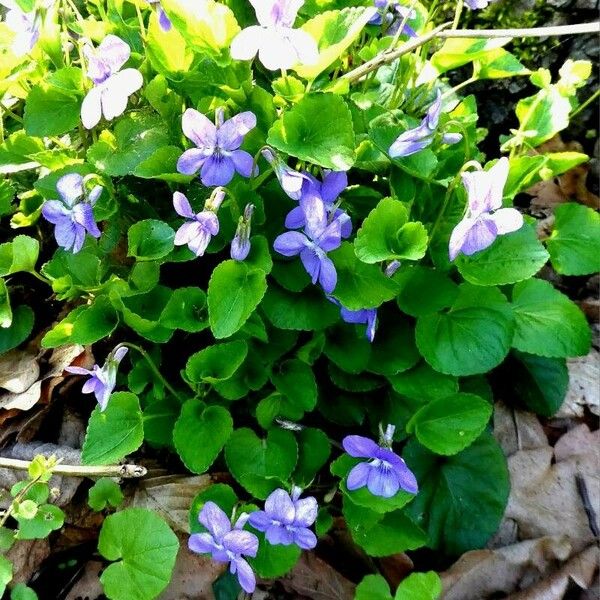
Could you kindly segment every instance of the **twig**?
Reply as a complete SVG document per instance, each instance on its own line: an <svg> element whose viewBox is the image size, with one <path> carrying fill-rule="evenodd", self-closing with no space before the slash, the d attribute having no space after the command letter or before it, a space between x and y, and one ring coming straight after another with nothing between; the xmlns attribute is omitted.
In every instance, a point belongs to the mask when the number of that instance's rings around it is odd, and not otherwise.
<svg viewBox="0 0 600 600"><path fill-rule="evenodd" d="M364 76L383 65L391 62L425 44L435 38L445 39L450 38L511 38L542 37L594 33L600 33L600 22L570 25L541 27L536 28L480 30L446 30L452 23L444 23L426 34L408 42L398 49L390 51L385 51L355 69L341 76L341 79L346 79L353 83L359 80Z"/></svg>
<svg viewBox="0 0 600 600"><path fill-rule="evenodd" d="M148 470L145 467L133 464L92 466L58 464L52 468L52 473L58 475L63 475L73 477L86 477L90 478L103 477L138 478L145 476ZM0 457L0 468L4 468L27 471L31 465L31 461L22 460Z"/></svg>
<svg viewBox="0 0 600 600"><path fill-rule="evenodd" d="M597 539L600 537L600 532L597 521L595 512L590 499L586 483L583 477L579 473L575 477L578 492L582 501L583 506L586 513L591 531Z"/></svg>

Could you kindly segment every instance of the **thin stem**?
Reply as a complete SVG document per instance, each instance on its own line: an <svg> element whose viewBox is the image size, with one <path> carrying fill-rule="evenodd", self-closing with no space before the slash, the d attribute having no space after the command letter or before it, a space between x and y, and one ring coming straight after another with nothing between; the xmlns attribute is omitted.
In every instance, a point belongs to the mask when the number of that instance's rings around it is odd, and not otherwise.
<svg viewBox="0 0 600 600"><path fill-rule="evenodd" d="M585 101L576 109L569 115L571 119L584 110L593 102L600 96L600 90L599 88L596 92Z"/></svg>
<svg viewBox="0 0 600 600"><path fill-rule="evenodd" d="M32 270L28 272L35 277L37 279L47 284L47 285L51 285L51 281L36 271Z"/></svg>
<svg viewBox="0 0 600 600"><path fill-rule="evenodd" d="M181 402L185 401L180 395L171 385L165 378L149 355L144 349L137 345L129 342L119 343L117 347L122 346L130 348L138 352L146 361L153 372L163 383L167 390Z"/></svg>
<svg viewBox="0 0 600 600"><path fill-rule="evenodd" d="M471 76L471 77L458 84L443 94L442 93L441 99L443 100L447 98L455 93L461 89L479 80L476 76Z"/></svg>
<svg viewBox="0 0 600 600"><path fill-rule="evenodd" d="M0 104L0 111L6 114L18 122L22 124L23 122L23 118L18 115L11 110L11 109L7 107L2 104Z"/></svg>
<svg viewBox="0 0 600 600"><path fill-rule="evenodd" d="M73 477L86 477L90 478L103 477L138 478L145 476L148 470L145 467L133 464L115 465L88 466L78 465L65 465L60 463L52 468L52 473L56 475L63 475ZM32 461L21 460L8 458L0 457L0 468L5 468L14 470L27 471L30 466Z"/></svg>
<svg viewBox="0 0 600 600"><path fill-rule="evenodd" d="M134 3L136 11L138 22L140 29L140 33L142 40L145 40L146 36L146 32L143 17L139 5L138 7L138 3Z"/></svg>
<svg viewBox="0 0 600 600"><path fill-rule="evenodd" d="M456 6L455 13L452 25L452 30L457 30L458 26L464 5L464 4L463 0L459 0L456 4Z"/></svg>
<svg viewBox="0 0 600 600"><path fill-rule="evenodd" d="M29 491L41 478L41 474L39 476L29 482L16 496L13 500L8 508L3 514L0 520L0 529L4 526L6 522L11 515L13 511L13 509ZM19 461L24 462L29 466L29 461ZM0 459L1 460L11 460L9 459Z"/></svg>

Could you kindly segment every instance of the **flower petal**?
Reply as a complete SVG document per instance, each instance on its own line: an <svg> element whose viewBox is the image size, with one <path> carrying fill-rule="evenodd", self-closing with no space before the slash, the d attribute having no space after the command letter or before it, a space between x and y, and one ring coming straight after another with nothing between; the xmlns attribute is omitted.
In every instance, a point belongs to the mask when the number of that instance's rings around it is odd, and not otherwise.
<svg viewBox="0 0 600 600"><path fill-rule="evenodd" d="M71 222L71 212L65 207L63 203L57 200L50 200L45 202L42 207L42 214L45 219L51 223L58 224L64 221Z"/></svg>
<svg viewBox="0 0 600 600"><path fill-rule="evenodd" d="M272 519L286 524L290 524L294 521L295 513L295 508L289 494L284 489L277 489L268 496L265 502L265 511Z"/></svg>
<svg viewBox="0 0 600 600"><path fill-rule="evenodd" d="M225 513L218 505L211 501L207 501L200 512L198 518L199 522L205 527L217 542L221 540L225 534L231 531L231 523L229 518Z"/></svg>
<svg viewBox="0 0 600 600"><path fill-rule="evenodd" d="M324 254L320 259L319 282L324 292L328 294L333 292L337 284L337 273L333 261Z"/></svg>
<svg viewBox="0 0 600 600"><path fill-rule="evenodd" d="M348 179L346 171L330 171L326 173L321 186L321 197L325 203L333 203L338 197L348 186Z"/></svg>
<svg viewBox="0 0 600 600"><path fill-rule="evenodd" d="M495 222L492 217L484 216L478 218L472 227L468 230L461 247L461 252L468 256L485 249L493 243L498 234Z"/></svg>
<svg viewBox="0 0 600 600"><path fill-rule="evenodd" d="M233 59L240 60L251 60L257 53L261 44L261 40L263 33L263 28L258 26L251 26L242 30L233 40L230 47L230 52Z"/></svg>
<svg viewBox="0 0 600 600"><path fill-rule="evenodd" d="M254 164L254 160L252 156L248 153L242 150L236 150L230 155L230 159L233 161L235 169L238 173L244 177L248 177L252 176L252 169ZM258 173L256 171L255 175Z"/></svg>
<svg viewBox="0 0 600 600"><path fill-rule="evenodd" d="M102 116L102 105L101 103L102 89L98 87L91 88L84 98L81 108L81 118L83 126L87 129L91 129L98 124Z"/></svg>
<svg viewBox="0 0 600 600"><path fill-rule="evenodd" d="M498 234L501 235L519 230L523 225L524 221L523 216L517 209L511 208L502 208L495 211L491 217L495 224Z"/></svg>
<svg viewBox="0 0 600 600"><path fill-rule="evenodd" d="M304 65L313 65L318 61L319 53L317 44L314 38L308 33L300 29L291 29L287 31L287 35L293 47L298 58L298 62Z"/></svg>
<svg viewBox="0 0 600 600"><path fill-rule="evenodd" d="M103 40L96 50L98 57L110 68L111 73L115 73L126 63L130 56L131 51L129 45L119 37L109 34Z"/></svg>
<svg viewBox="0 0 600 600"><path fill-rule="evenodd" d="M189 202L187 198L183 193L176 191L173 195L173 205L176 212L181 216L187 218L194 218L195 215Z"/></svg>
<svg viewBox="0 0 600 600"><path fill-rule="evenodd" d="M248 562L241 558L237 557L231 562L230 570L237 572L237 577L241 587L245 592L250 593L254 592L256 585L256 578L254 573Z"/></svg>
<svg viewBox="0 0 600 600"><path fill-rule="evenodd" d="M263 29L262 32L258 54L260 62L269 70L289 69L299 62L297 52L293 44L281 30L269 29Z"/></svg>
<svg viewBox="0 0 600 600"><path fill-rule="evenodd" d="M273 524L266 530L265 537L268 542L273 545L283 545L288 546L294 543L294 533L286 527L279 524Z"/></svg>
<svg viewBox="0 0 600 600"><path fill-rule="evenodd" d="M394 496L400 488L399 479L394 469L388 469L381 467L373 467L370 472L368 477L367 486L370 492L374 495L387 498Z"/></svg>
<svg viewBox="0 0 600 600"><path fill-rule="evenodd" d="M182 117L182 129L185 136L189 139L199 148L212 152L216 146L217 132L215 125L203 114L194 109L188 108L184 113Z"/></svg>
<svg viewBox="0 0 600 600"><path fill-rule="evenodd" d="M56 188L60 197L67 206L71 207L82 197L84 192L83 185L83 177L77 173L70 173L63 176L56 182Z"/></svg>
<svg viewBox="0 0 600 600"><path fill-rule="evenodd" d="M352 491L358 489L367 485L369 475L372 468L367 462L361 462L354 466L349 472L346 483L348 490Z"/></svg>
<svg viewBox="0 0 600 600"><path fill-rule="evenodd" d="M306 528L299 528L293 532L293 542L303 550L310 550L317 546L317 537L310 529Z"/></svg>
<svg viewBox="0 0 600 600"><path fill-rule="evenodd" d="M286 228L291 229L298 229L304 227L306 223L305 215L302 207L299 206L292 209L287 215L284 223Z"/></svg>
<svg viewBox="0 0 600 600"><path fill-rule="evenodd" d="M95 220L92 206L86 203L80 203L75 205L72 212L74 221L84 227L87 232L94 237L98 239L101 235L101 232L98 227Z"/></svg>
<svg viewBox="0 0 600 600"><path fill-rule="evenodd" d="M250 525L259 531L264 532L272 524L272 520L265 511L260 510L254 512L249 515L248 521Z"/></svg>
<svg viewBox="0 0 600 600"><path fill-rule="evenodd" d="M254 113L249 111L238 114L226 121L217 131L217 144L221 149L229 151L237 150L240 146L246 134L256 127L256 117Z"/></svg>
<svg viewBox="0 0 600 600"><path fill-rule="evenodd" d="M343 448L350 456L360 458L375 458L379 450L379 445L370 439L362 436L354 435L349 435L344 438L342 442Z"/></svg>
<svg viewBox="0 0 600 600"><path fill-rule="evenodd" d="M305 248L308 241L305 235L299 232L291 231L280 235L274 240L273 247L278 253L288 257L297 255Z"/></svg>
<svg viewBox="0 0 600 600"><path fill-rule="evenodd" d="M199 171L207 158L206 150L199 148L192 148L185 151L179 158L177 162L177 171L182 174L187 175L194 175Z"/></svg>
<svg viewBox="0 0 600 600"><path fill-rule="evenodd" d="M294 502L295 511L294 524L296 526L302 526L307 527L313 524L317 518L318 510L318 503L314 497L306 497L308 498L299 499Z"/></svg>
<svg viewBox="0 0 600 600"><path fill-rule="evenodd" d="M215 186L226 186L232 179L235 172L235 166L233 160L226 156L220 156L212 155L206 159L201 169L201 180L203 184L208 187Z"/></svg>
<svg viewBox="0 0 600 600"><path fill-rule="evenodd" d="M196 553L202 554L207 553L212 553L215 548L215 544L212 536L208 533L198 533L190 535L188 542L188 546L190 550Z"/></svg>
<svg viewBox="0 0 600 600"><path fill-rule="evenodd" d="M258 539L256 535L248 531L235 529L223 535L222 544L226 549L235 554L240 554L247 555L252 557L256 556L258 549Z"/></svg>

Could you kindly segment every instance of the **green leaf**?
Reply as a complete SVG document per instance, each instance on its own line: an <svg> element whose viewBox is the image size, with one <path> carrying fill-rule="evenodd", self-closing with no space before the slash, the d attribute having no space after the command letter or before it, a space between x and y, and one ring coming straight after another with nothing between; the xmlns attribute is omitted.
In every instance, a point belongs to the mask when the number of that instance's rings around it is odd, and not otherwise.
<svg viewBox="0 0 600 600"><path fill-rule="evenodd" d="M492 414L492 405L477 395L464 393L457 393L451 396L434 400L417 411L406 425L407 433L414 433L421 444L437 454L446 455L453 455L463 450L473 442L484 430Z"/></svg>
<svg viewBox="0 0 600 600"><path fill-rule="evenodd" d="M430 60L432 64L440 74L451 69L455 68L473 61L484 59L488 53L492 52L510 42L510 38L477 39L469 38L451 38L446 40L440 49L433 54Z"/></svg>
<svg viewBox="0 0 600 600"><path fill-rule="evenodd" d="M138 221L129 228L127 236L128 240L128 256L134 257L140 261L156 260L164 257L174 249L174 244L175 232L169 225L159 220L148 219L146 220Z"/></svg>
<svg viewBox="0 0 600 600"><path fill-rule="evenodd" d="M380 575L367 575L362 580L357 587L355 593L355 600L392 600L390 588L385 578Z"/></svg>
<svg viewBox="0 0 600 600"><path fill-rule="evenodd" d="M248 352L248 347L246 342L241 340L218 344L206 348L192 355L188 360L186 366L185 373L190 382L197 383L208 383L212 384L227 380L234 374L244 361Z"/></svg>
<svg viewBox="0 0 600 600"><path fill-rule="evenodd" d="M6 283L4 279L0 279L0 327L4 329L10 327L13 319L13 316L8 289Z"/></svg>
<svg viewBox="0 0 600 600"><path fill-rule="evenodd" d="M391 198L383 198L369 214L358 231L355 243L355 251L358 258L367 263L374 263L386 260L399 259L418 260L425 255L428 239L426 230L422 224L416 222L408 223L408 212L403 203Z"/></svg>
<svg viewBox="0 0 600 600"><path fill-rule="evenodd" d="M442 592L442 583L438 574L433 571L423 573L412 573L398 585L394 600L435 600L441 596Z"/></svg>
<svg viewBox="0 0 600 600"><path fill-rule="evenodd" d="M161 325L169 328L180 329L187 332L194 333L204 330L208 325L206 310L206 294L200 288L194 287L182 287L174 290L161 314L160 321Z"/></svg>
<svg viewBox="0 0 600 600"><path fill-rule="evenodd" d="M183 404L180 415L173 430L173 440L178 454L185 465L190 471L200 474L208 470L219 454L233 431L233 421L229 412L225 408L218 406L205 407L204 403L196 399L190 399Z"/></svg>
<svg viewBox="0 0 600 600"><path fill-rule="evenodd" d="M153 68L161 74L174 79L178 79L189 70L193 60L194 55L191 47L187 45L184 38L174 26L165 32L160 25L156 14L150 20L145 43L146 54Z"/></svg>
<svg viewBox="0 0 600 600"><path fill-rule="evenodd" d="M552 265L558 273L565 275L588 275L600 271L600 214L591 208L573 203L565 203L557 206L554 211L555 219L554 228L550 237L546 242Z"/></svg>
<svg viewBox="0 0 600 600"><path fill-rule="evenodd" d="M430 314L451 306L457 297L459 288L445 273L435 269L419 265L415 265L403 269L394 277L401 287L397 300L398 305L403 312L416 317Z"/></svg>
<svg viewBox="0 0 600 600"><path fill-rule="evenodd" d="M331 452L331 444L326 434L319 429L308 427L303 429L298 433L297 438L299 446L298 462L292 478L296 485L304 488L309 486L312 481L321 468L326 464Z"/></svg>
<svg viewBox="0 0 600 600"><path fill-rule="evenodd" d="M111 395L106 409L102 413L97 405L92 413L88 425L82 451L82 463L88 465L99 465L116 463L127 455L138 449L143 441L143 425L142 414L137 396L128 392L118 392Z"/></svg>
<svg viewBox="0 0 600 600"><path fill-rule="evenodd" d="M286 430L278 429L273 429L268 432L266 438L259 439L253 431L247 428L234 430L225 447L225 459L233 477L252 495L263 500L278 487L282 487L292 473L296 465L298 454L297 444L292 433Z"/></svg>
<svg viewBox="0 0 600 600"><path fill-rule="evenodd" d="M415 521L429 533L429 546L452 555L458 555L475 548L482 548L497 529L503 516L508 498L510 484L506 460L500 447L490 434L485 433L470 446L458 454L442 459L412 440L406 447L403 456L419 482L420 490L414 501L405 510Z"/></svg>
<svg viewBox="0 0 600 600"><path fill-rule="evenodd" d="M538 279L532 279L515 285L513 292L513 306L516 326L512 346L522 351L547 357L559 357L582 356L588 353L591 343L591 330L583 313L572 301L546 281Z"/></svg>
<svg viewBox="0 0 600 600"><path fill-rule="evenodd" d="M13 311L13 318L10 327L4 328L0 328L0 353L3 353L18 346L27 339L32 331L34 322L34 314L31 308L25 305L17 306Z"/></svg>
<svg viewBox="0 0 600 600"><path fill-rule="evenodd" d="M294 544L288 546L278 545L273 545L266 541L264 533L256 531L256 534L259 540L259 549L256 557L247 559L251 566L261 578L271 579L283 576L294 567L301 555L301 549Z"/></svg>
<svg viewBox="0 0 600 600"><path fill-rule="evenodd" d="M210 326L216 339L221 339L231 336L243 326L261 301L267 289L265 270L251 267L245 262L228 260L220 263L214 270L210 279L208 289L208 303Z"/></svg>
<svg viewBox="0 0 600 600"><path fill-rule="evenodd" d="M18 235L10 242L0 244L0 276L3 276L20 272L30 272L35 271L35 265L37 261L39 253L39 242L33 238L25 235Z"/></svg>
<svg viewBox="0 0 600 600"><path fill-rule="evenodd" d="M150 600L157 597L168 584L171 578L179 546L177 537L162 518L152 511L139 508L129 508L107 517L103 523L98 542L98 550L108 561L115 561L106 568L100 578L106 596L111 600Z"/></svg>
<svg viewBox="0 0 600 600"><path fill-rule="evenodd" d="M159 401L151 402L143 411L144 433L145 441L153 445L170 447L173 443L173 430L176 421L179 415L179 405L169 401Z"/></svg>
<svg viewBox="0 0 600 600"><path fill-rule="evenodd" d="M66 67L49 75L30 90L25 103L24 124L25 131L28 135L42 137L60 135L76 128L80 122L80 113L83 94L82 74L81 69L73 67Z"/></svg>
<svg viewBox="0 0 600 600"><path fill-rule="evenodd" d="M317 93L305 97L276 121L269 131L267 143L285 153L329 169L338 170L348 170L355 162L355 142L351 114L346 104L338 95Z"/></svg>
<svg viewBox="0 0 600 600"><path fill-rule="evenodd" d="M394 280L389 278L375 265L366 264L358 259L354 252L352 244L344 242L340 248L330 253L330 257L333 261L337 269L338 279L333 295L345 307L350 310L359 310L367 308L376 308L384 302L393 299L398 292L399 286Z"/></svg>
<svg viewBox="0 0 600 600"><path fill-rule="evenodd" d="M461 275L470 283L483 286L502 285L519 282L535 275L543 266L550 256L538 239L535 229L532 225L525 224L521 229L515 232L500 236L496 240L490 247L470 257L460 255L456 262Z"/></svg>
<svg viewBox="0 0 600 600"><path fill-rule="evenodd" d="M39 506L35 514L32 518L25 518L16 514L15 517L19 526L17 539L22 540L42 539L47 537L53 531L60 529L64 523L64 512L59 508L51 504L44 504Z"/></svg>
<svg viewBox="0 0 600 600"><path fill-rule="evenodd" d="M375 12L372 8L346 8L340 11L329 11L318 15L304 24L301 28L318 42L319 55L318 59L314 64L306 65L297 65L294 69L300 76L312 81L323 71L343 55L343 54L359 36L364 27Z"/></svg>
<svg viewBox="0 0 600 600"><path fill-rule="evenodd" d="M464 376L487 372L502 362L508 353L513 338L514 320L510 305L504 295L496 288L488 287L484 288L462 283L459 289L459 295L448 312L422 316L418 318L416 329L416 342L419 350L429 364L437 371L451 375Z"/></svg>
<svg viewBox="0 0 600 600"><path fill-rule="evenodd" d="M393 389L399 394L408 398L416 400L435 400L453 395L458 391L458 380L454 377L442 374L434 370L426 363L422 363L407 371L388 378Z"/></svg>
<svg viewBox="0 0 600 600"><path fill-rule="evenodd" d="M0 554L0 594L4 594L7 584L12 580L13 574L13 566L10 560Z"/></svg>
<svg viewBox="0 0 600 600"><path fill-rule="evenodd" d="M484 54L480 59L474 61L474 76L478 79L501 79L513 76L530 74L530 71L512 54L501 48L497 48Z"/></svg>
<svg viewBox="0 0 600 600"><path fill-rule="evenodd" d="M341 323L328 330L324 350L325 355L339 368L348 373L358 374L364 371L367 367L371 353L371 345L364 335L364 332L358 333L357 328L347 324ZM347 350L352 347L351 353ZM364 329L364 325L358 326Z"/></svg>
<svg viewBox="0 0 600 600"><path fill-rule="evenodd" d="M310 411L315 408L317 401L317 386L313 372L309 366L297 359L291 359L274 366L271 376L271 381L279 393L286 397L293 405L298 407L305 411Z"/></svg>
<svg viewBox="0 0 600 600"><path fill-rule="evenodd" d="M95 511L102 511L109 505L116 508L123 502L124 496L119 485L112 479L104 477L95 482L88 492L88 505Z"/></svg>
<svg viewBox="0 0 600 600"><path fill-rule="evenodd" d="M38 596L34 590L23 583L18 583L11 591L11 600L38 600Z"/></svg>

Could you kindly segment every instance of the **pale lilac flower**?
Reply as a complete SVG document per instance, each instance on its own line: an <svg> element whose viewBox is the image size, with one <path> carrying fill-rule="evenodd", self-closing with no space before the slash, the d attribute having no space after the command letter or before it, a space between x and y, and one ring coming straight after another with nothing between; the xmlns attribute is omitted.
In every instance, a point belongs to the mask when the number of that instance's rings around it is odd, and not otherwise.
<svg viewBox="0 0 600 600"><path fill-rule="evenodd" d="M378 9L371 19L367 22L372 25L378 25L387 24L386 34L392 36L397 33L402 23L406 19L411 19L416 16L416 12L404 6L397 0L374 0L374 6ZM403 28L402 33L412 37L416 37L416 32L406 23Z"/></svg>
<svg viewBox="0 0 600 600"><path fill-rule="evenodd" d="M441 94L438 89L437 97L428 110L426 115L419 126L404 132L396 139L387 152L391 158L404 157L417 153L432 144L438 127L442 106ZM462 138L462 134L452 133L442 135L442 142L449 144L453 144L459 142Z"/></svg>
<svg viewBox="0 0 600 600"><path fill-rule="evenodd" d="M492 0L464 0L468 8L472 10L476 10L486 8L488 5Z"/></svg>
<svg viewBox="0 0 600 600"><path fill-rule="evenodd" d="M284 192L293 200L299 200L302 192L302 186L306 179L305 175L297 171L290 168L272 149L267 147L260 151L263 156L271 166Z"/></svg>
<svg viewBox="0 0 600 600"><path fill-rule="evenodd" d="M8 9L5 18L5 22L8 28L16 34L12 43L12 50L16 57L21 57L28 53L38 41L40 34L40 18L36 11L24 12L14 0L0 0L0 4Z"/></svg>
<svg viewBox="0 0 600 600"><path fill-rule="evenodd" d="M218 562L230 564L229 570L232 574L236 574L239 582L244 591L251 593L255 590L256 582L255 575L247 561L242 557L246 556L255 557L257 553L259 543L256 535L248 531L244 531L243 528L248 519L248 515L242 514L238 519L233 527L227 515L213 501L206 501L197 519L209 531L204 533L197 533L190 535L188 546L191 551L201 554L211 554L213 559Z"/></svg>
<svg viewBox="0 0 600 600"><path fill-rule="evenodd" d="M194 143L197 147L185 151L180 157L176 166L180 173L191 176L200 170L202 183L206 186L220 186L227 185L232 179L236 171L244 177L251 177L253 169L253 157L248 153L239 149L246 134L256 126L256 116L250 111L241 113L224 122L223 109L219 108L216 112L216 126L205 115L193 109L187 109L182 116L182 127L184 135Z"/></svg>
<svg viewBox="0 0 600 600"><path fill-rule="evenodd" d="M367 325L365 335L371 344L374 340L377 321L377 309L350 310L342 306L341 309L341 314L342 318L346 323L355 324L363 324Z"/></svg>
<svg viewBox="0 0 600 600"><path fill-rule="evenodd" d="M171 30L172 24L170 20L161 5L161 0L147 0L148 3L156 6L158 17L159 24L162 30L166 32Z"/></svg>
<svg viewBox="0 0 600 600"><path fill-rule="evenodd" d="M449 254L450 260L454 260L459 253L469 256L490 246L498 235L503 235L520 229L523 224L523 217L519 211L513 208L502 208L502 202L503 192L509 172L509 158L503 157L488 171L481 170L462 173L462 178L468 197L466 214L453 230L449 244Z"/></svg>
<svg viewBox="0 0 600 600"><path fill-rule="evenodd" d="M254 209L255 208L253 204L247 204L244 211L244 214L239 218L236 232L231 244L230 253L231 258L238 261L243 261L248 255L251 249L250 235L251 231L251 220Z"/></svg>
<svg viewBox="0 0 600 600"><path fill-rule="evenodd" d="M402 263L398 260L392 260L386 267L384 272L387 277L392 277L400 267Z"/></svg>
<svg viewBox="0 0 600 600"><path fill-rule="evenodd" d="M306 31L292 28L300 7L304 4L304 0L249 0L254 8L259 24L245 28L233 40L231 46L231 55L234 59L243 60L250 60L258 53L259 60L269 70L289 69L299 63L307 65L314 64L318 59L318 49L316 41Z"/></svg>
<svg viewBox="0 0 600 600"><path fill-rule="evenodd" d="M94 393L101 411L105 411L111 395L116 385L116 378L119 365L122 360L129 350L123 346L118 346L107 358L103 366L94 365L92 370L88 370L84 368L71 366L64 369L68 372L80 375L89 375L90 377L82 387L82 393Z"/></svg>
<svg viewBox="0 0 600 600"><path fill-rule="evenodd" d="M301 491L300 487L293 487L291 495L283 489L277 489L268 496L265 502L264 511L259 510L250 514L249 523L257 530L265 533L266 540L273 545L288 545L295 544L302 549L309 550L315 547L317 543L317 539L314 533L308 528L315 522L318 511L318 505L315 497L300 498Z"/></svg>
<svg viewBox="0 0 600 600"><path fill-rule="evenodd" d="M225 193L221 188L217 188L211 197L206 201L204 209L200 212L195 214L186 196L178 191L173 194L173 204L176 212L188 220L177 230L174 241L174 245L186 245L198 258L203 255L212 237L219 233L219 221L216 213L224 198Z"/></svg>
<svg viewBox="0 0 600 600"><path fill-rule="evenodd" d="M81 117L84 127L88 129L95 127L103 116L109 121L120 115L125 111L129 97L143 86L143 77L137 69L129 68L120 70L130 57L130 48L127 43L118 37L111 34L106 36L99 46L95 49L88 45L84 46L83 52L88 62L87 77L93 81L94 85L84 98L81 109Z"/></svg>
<svg viewBox="0 0 600 600"><path fill-rule="evenodd" d="M352 491L366 486L372 494L386 498L392 497L401 489L415 495L418 491L418 485L415 477L402 458L392 451L391 448L395 426L388 425L385 432L381 436L379 444L368 438L356 435L352 435L345 437L342 443L345 451L353 457L370 459L366 462L360 462L352 468L348 475L346 484L348 489Z"/></svg>
<svg viewBox="0 0 600 600"><path fill-rule="evenodd" d="M349 218L345 213L334 219L329 224L327 212L324 202L315 196L300 199L300 204L304 211L306 224L304 232L294 231L289 231L277 237L274 242L273 247L278 253L289 257L299 255L305 269L311 277L313 284L318 282L326 293L332 293L337 283L337 274L334 264L327 255L328 252L337 248L341 245L341 231L344 224Z"/></svg>
<svg viewBox="0 0 600 600"><path fill-rule="evenodd" d="M102 191L102 186L96 185L88 193L85 189L83 177L75 172L62 176L57 182L56 187L60 200L47 200L42 207L42 215L46 220L55 225L54 235L58 245L66 250L78 253L84 244L86 232L96 238L100 237L101 233L96 223L93 212L93 207Z"/></svg>

